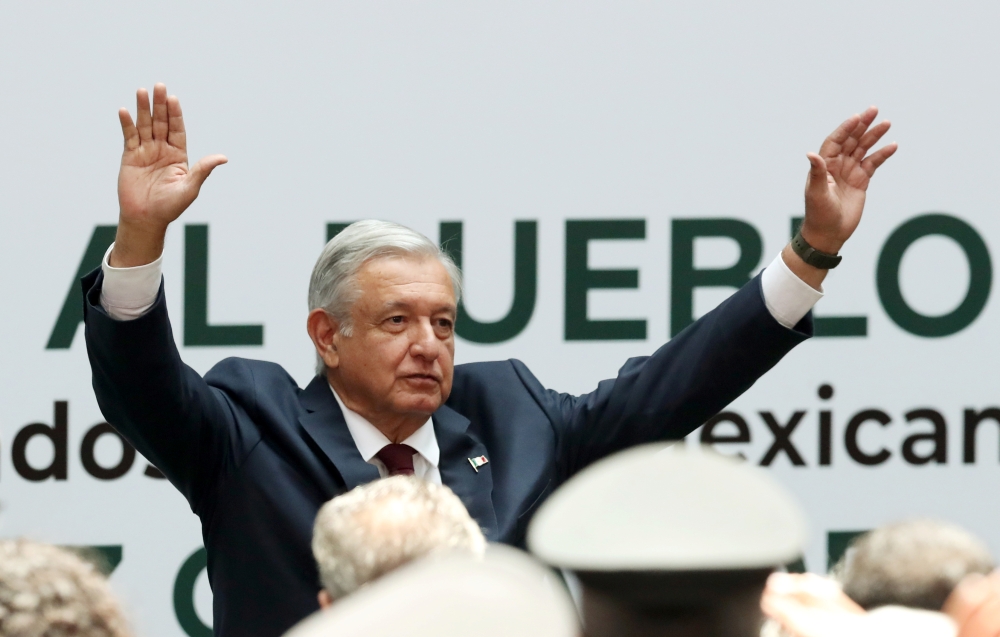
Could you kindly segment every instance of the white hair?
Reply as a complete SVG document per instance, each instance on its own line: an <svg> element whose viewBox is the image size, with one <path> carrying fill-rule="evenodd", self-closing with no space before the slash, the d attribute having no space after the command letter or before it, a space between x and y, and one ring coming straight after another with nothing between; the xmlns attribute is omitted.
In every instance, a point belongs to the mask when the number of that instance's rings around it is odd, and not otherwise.
<svg viewBox="0 0 1000 637"><path fill-rule="evenodd" d="M461 272L449 255L425 236L400 224L377 220L365 220L351 224L329 241L318 258L311 275L308 296L309 311L324 309L338 322L340 331L345 337L352 334L351 309L360 293L355 284L358 271L369 261L378 258L398 258L402 257L435 258L441 262L450 277L456 301L461 297ZM325 363L317 353L317 375L325 373Z"/></svg>
<svg viewBox="0 0 1000 637"><path fill-rule="evenodd" d="M0 541L0 634L4 637L128 637L130 632L120 607L106 580L91 563L65 549L21 539Z"/></svg>
<svg viewBox="0 0 1000 637"><path fill-rule="evenodd" d="M332 598L338 599L400 566L421 557L440 552L458 552L480 557L485 553L486 541L482 532L457 496L446 486L435 484L410 476L394 476L360 486L327 502L319 511L315 522L312 545L322 585Z"/></svg>
<svg viewBox="0 0 1000 637"><path fill-rule="evenodd" d="M833 575L842 585L844 592L866 610L885 605L898 605L938 611L961 579L969 573L987 574L993 570L994 562L989 550L982 541L961 528L949 523L925 519L916 519L889 524L871 531L855 539L841 560L833 567Z"/></svg>

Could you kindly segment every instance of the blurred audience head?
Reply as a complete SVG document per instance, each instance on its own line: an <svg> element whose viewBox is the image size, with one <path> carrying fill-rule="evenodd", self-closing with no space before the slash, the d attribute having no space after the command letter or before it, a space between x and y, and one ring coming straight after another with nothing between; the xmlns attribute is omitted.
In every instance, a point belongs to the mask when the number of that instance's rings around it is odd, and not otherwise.
<svg viewBox="0 0 1000 637"><path fill-rule="evenodd" d="M957 526L933 520L911 520L883 526L857 538L833 570L833 575L841 584L845 594L865 609L894 605L939 611L955 586L967 575L973 573L985 574L992 571L994 564L990 552L982 542Z"/></svg>
<svg viewBox="0 0 1000 637"><path fill-rule="evenodd" d="M1 540L0 545L0 636L9 637L126 637L130 634L122 611L104 576L90 563L71 552L54 546L23 540Z"/></svg>
<svg viewBox="0 0 1000 637"><path fill-rule="evenodd" d="M505 546L491 545L482 557L454 552L436 559L418 560L402 567L340 601L327 611L316 613L291 629L284 637L338 637L353 636L376 637L447 637L473 635L477 637L580 637L580 627L571 599L556 574L536 562L523 552Z"/></svg>
<svg viewBox="0 0 1000 637"><path fill-rule="evenodd" d="M452 551L481 557L487 546L482 532L457 496L446 486L434 484L409 476L395 476L360 486L327 502L320 510L315 522L312 546L323 588L319 595L320 605L326 607L368 583L406 563L433 553Z"/></svg>

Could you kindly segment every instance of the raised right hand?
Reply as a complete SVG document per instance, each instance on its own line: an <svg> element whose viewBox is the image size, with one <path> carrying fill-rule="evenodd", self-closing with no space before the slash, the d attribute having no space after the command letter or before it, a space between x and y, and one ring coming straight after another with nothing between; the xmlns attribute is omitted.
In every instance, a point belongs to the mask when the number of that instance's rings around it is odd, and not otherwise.
<svg viewBox="0 0 1000 637"><path fill-rule="evenodd" d="M127 108L120 109L119 114L125 142L118 182L120 215L115 247L108 261L114 267L132 267L152 262L160 256L167 227L184 212L197 196L203 183L214 168L228 161L222 154L204 157L189 169L187 161L186 136L180 104L176 96L167 97L165 84L159 83L154 86L152 116L146 88L137 90L137 115L138 125L134 124Z"/></svg>

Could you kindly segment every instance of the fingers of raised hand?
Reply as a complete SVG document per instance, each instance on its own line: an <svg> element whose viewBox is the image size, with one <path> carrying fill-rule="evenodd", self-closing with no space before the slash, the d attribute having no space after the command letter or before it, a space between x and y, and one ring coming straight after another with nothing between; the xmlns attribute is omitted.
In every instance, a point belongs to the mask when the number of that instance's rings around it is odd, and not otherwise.
<svg viewBox="0 0 1000 637"><path fill-rule="evenodd" d="M860 119L864 127L861 132L863 132L874 121L878 114L878 108L874 105L869 107L860 115Z"/></svg>
<svg viewBox="0 0 1000 637"><path fill-rule="evenodd" d="M885 161L895 153L898 148L897 142L892 142L871 154L861 162L861 168L865 171L869 178L873 176L878 167L882 165Z"/></svg>
<svg viewBox="0 0 1000 637"><path fill-rule="evenodd" d="M860 161L874 144L878 142L891 127L891 123L887 120L884 120L865 132L858 141L857 147L852 154L853 158Z"/></svg>
<svg viewBox="0 0 1000 637"><path fill-rule="evenodd" d="M859 139L867 127L863 121L859 121L855 128L851 132L848 138L841 147L839 154L847 157L851 156L858 146Z"/></svg>
<svg viewBox="0 0 1000 637"><path fill-rule="evenodd" d="M821 147L819 154L827 158L841 154L850 155L858 146L860 140L877 115L878 109L873 105L860 114L855 114L846 120L826 139Z"/></svg>
<svg viewBox="0 0 1000 637"><path fill-rule="evenodd" d="M144 88L139 88L136 93L137 111L137 127L141 142L151 141L153 138L152 125L152 121L150 113L150 105L148 91Z"/></svg>
<svg viewBox="0 0 1000 637"><path fill-rule="evenodd" d="M863 112L860 116L857 124L850 134L849 139L842 145L841 154L852 157L860 146L862 140L874 118L877 114L877 109L873 106Z"/></svg>
<svg viewBox="0 0 1000 637"><path fill-rule="evenodd" d="M140 144L139 132L134 124L128 109L123 107L119 111L119 117L123 133L125 148L127 151L137 149Z"/></svg>
<svg viewBox="0 0 1000 637"><path fill-rule="evenodd" d="M166 106L168 121L168 131L167 140L170 145L182 150L186 150L186 133L180 104L177 96L169 96L166 101Z"/></svg>
<svg viewBox="0 0 1000 637"><path fill-rule="evenodd" d="M824 157L831 157L840 154L843 144L850 138L852 133L858 125L860 121L860 115L856 114L846 120L834 131L825 139L820 149L819 154Z"/></svg>
<svg viewBox="0 0 1000 637"><path fill-rule="evenodd" d="M167 101L166 86L162 83L158 83L154 85L153 101L153 110L152 125L153 139L158 140L166 140L168 135L168 129Z"/></svg>

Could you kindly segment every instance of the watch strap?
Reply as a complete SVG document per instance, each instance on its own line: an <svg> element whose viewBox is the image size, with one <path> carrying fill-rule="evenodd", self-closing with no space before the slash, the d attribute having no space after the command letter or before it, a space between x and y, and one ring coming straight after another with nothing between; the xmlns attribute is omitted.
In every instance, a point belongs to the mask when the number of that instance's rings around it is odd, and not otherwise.
<svg viewBox="0 0 1000 637"><path fill-rule="evenodd" d="M791 242L792 249L804 262L814 267L821 269L832 269L838 266L842 260L842 256L828 253L815 249L804 239L799 230L794 237Z"/></svg>

